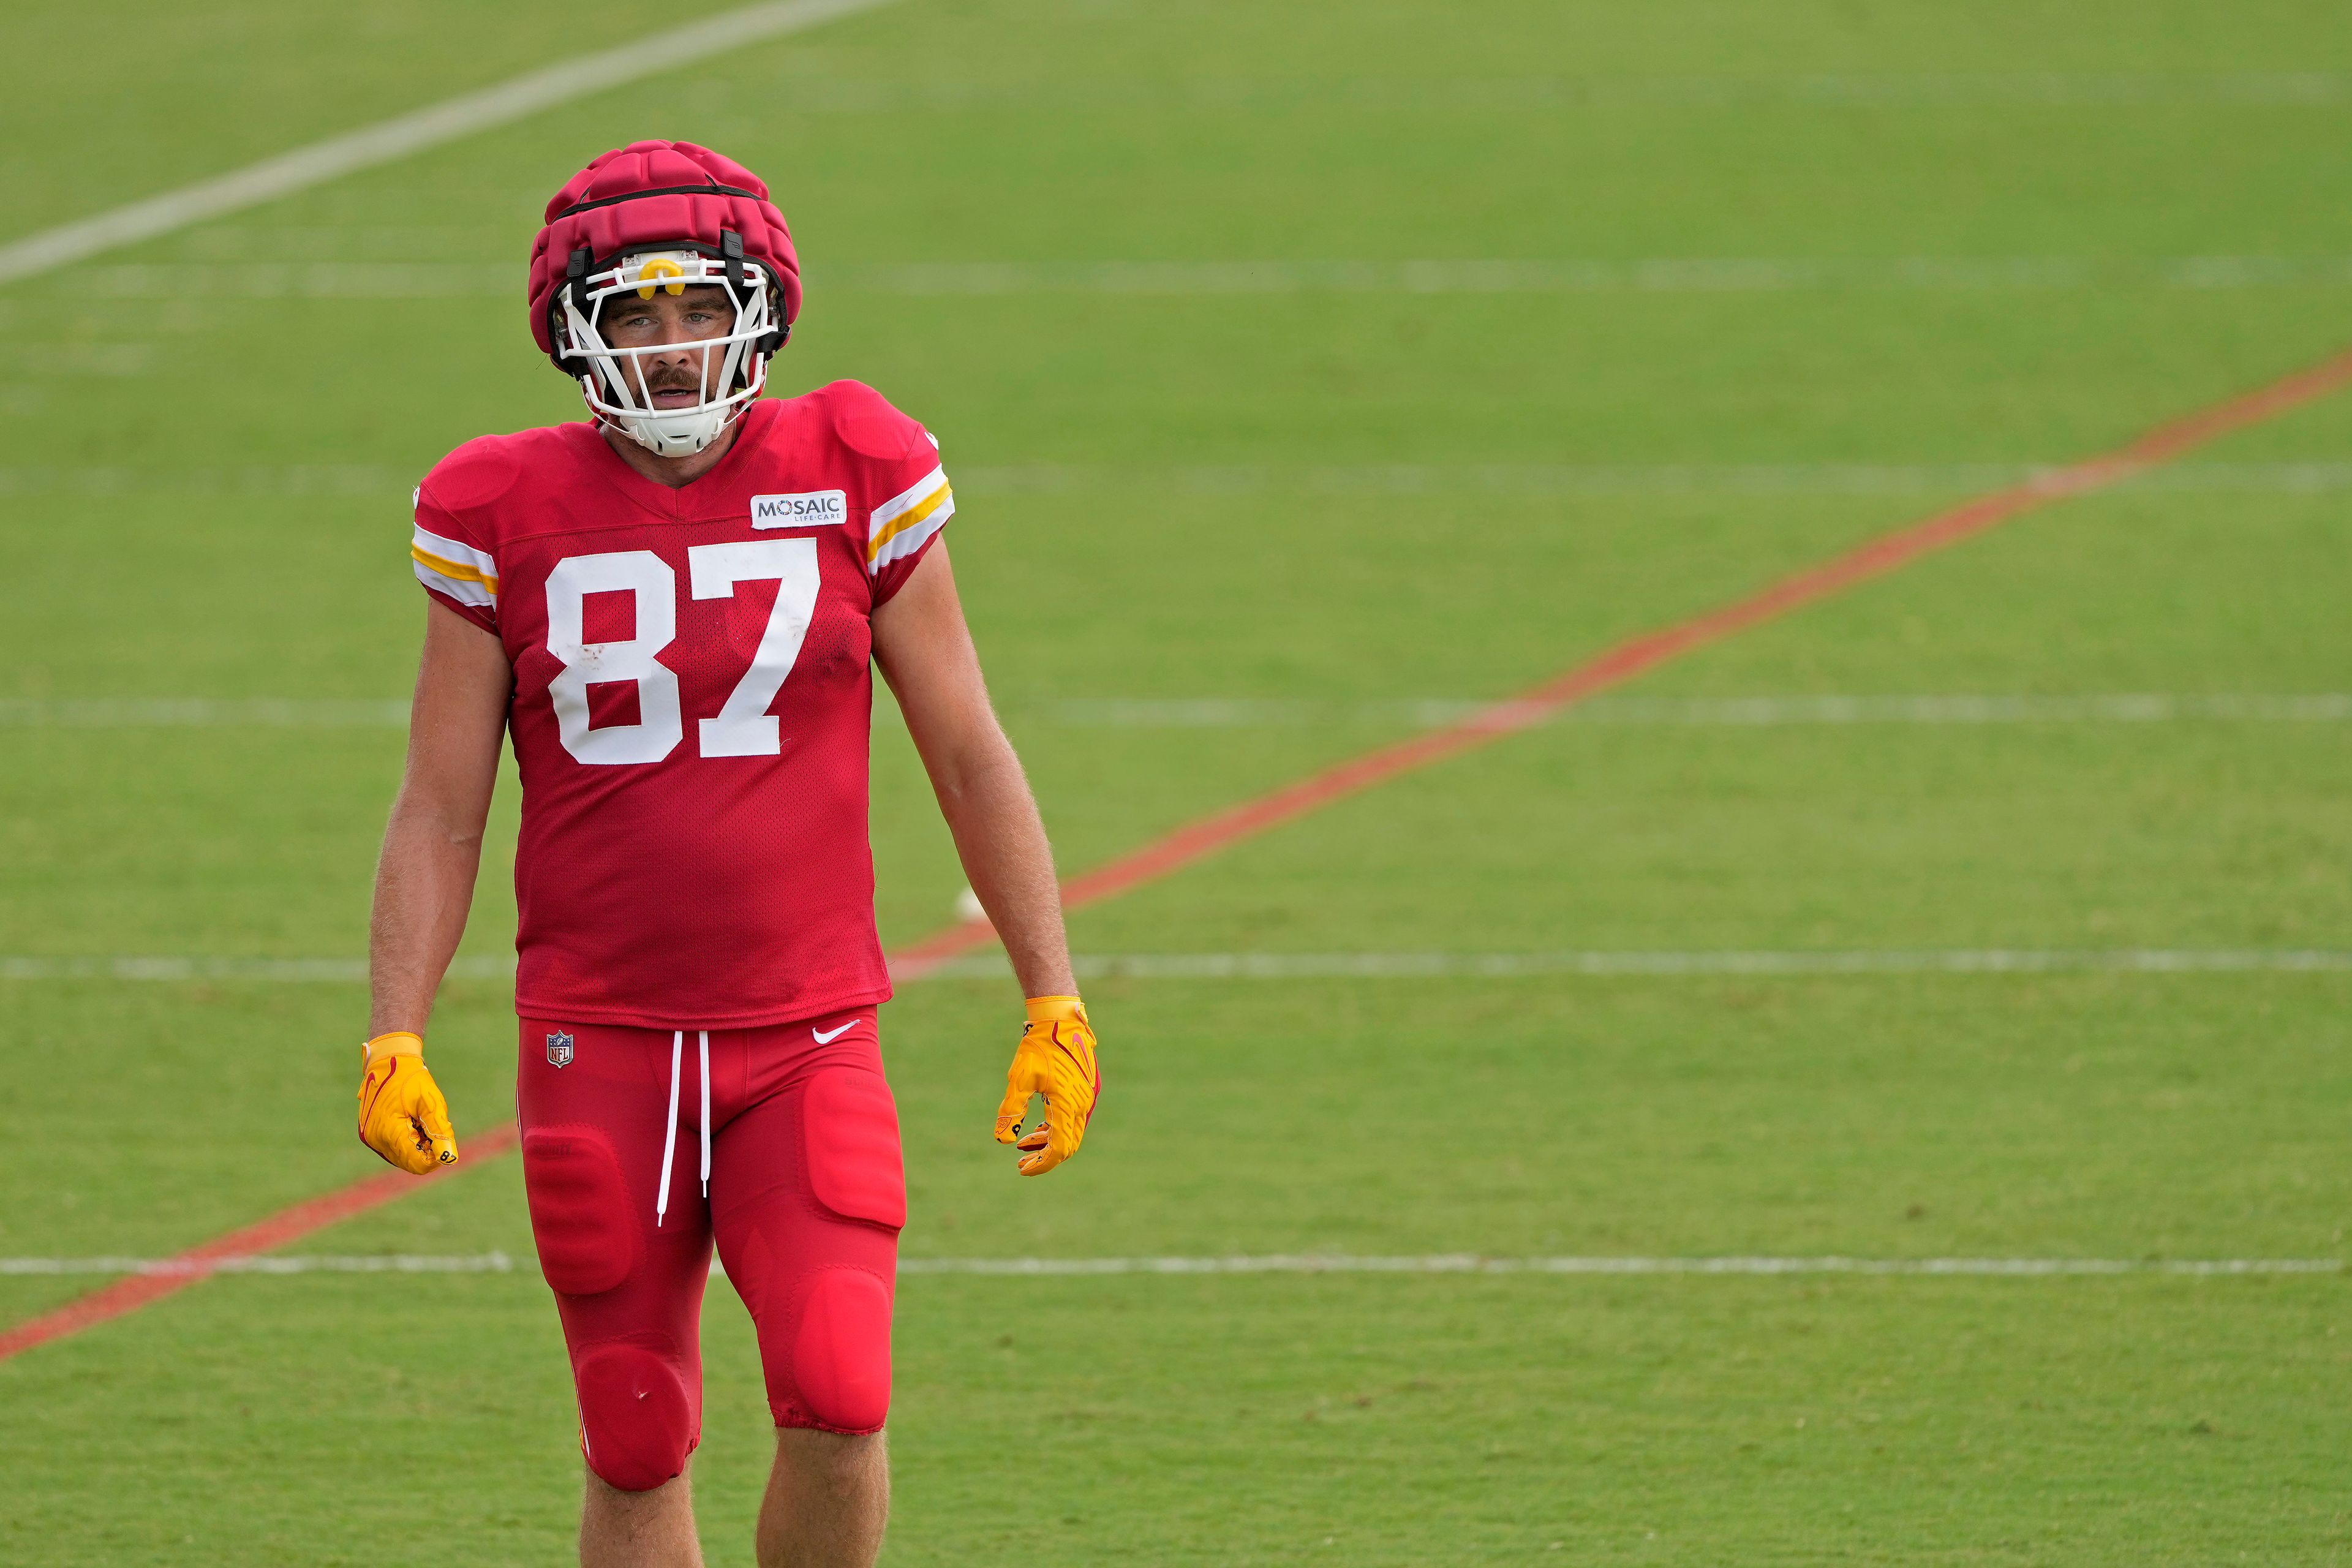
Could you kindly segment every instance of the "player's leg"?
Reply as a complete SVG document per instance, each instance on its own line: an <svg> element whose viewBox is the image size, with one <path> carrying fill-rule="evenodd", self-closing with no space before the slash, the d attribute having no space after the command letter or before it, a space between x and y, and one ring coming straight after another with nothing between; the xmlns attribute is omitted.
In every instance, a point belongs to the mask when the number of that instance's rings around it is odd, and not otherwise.
<svg viewBox="0 0 2352 1568"><path fill-rule="evenodd" d="M555 1296L573 1372L586 1468L581 1541L583 1564L700 1568L685 1469L699 1434L701 1398L698 1326L711 1247L708 1211L699 1185L698 1053L689 1036L680 1055L677 1121L671 1124L673 1039L669 1033L526 1020L522 1025L518 1092L526 1187L542 1272ZM665 1147L670 1151L667 1202L661 1204Z"/></svg>
<svg viewBox="0 0 2352 1568"><path fill-rule="evenodd" d="M729 1037L746 1072L745 1106L718 1131L710 1206L720 1255L754 1319L779 1447L758 1533L761 1568L867 1568L878 1552L888 1506L887 1450L880 1437L890 1394L889 1331L898 1231L904 1221L904 1185L896 1110L881 1070L872 1008Z"/></svg>
<svg viewBox="0 0 2352 1568"><path fill-rule="evenodd" d="M777 1429L778 1449L759 1519L756 1556L761 1568L863 1568L875 1561L887 1524L890 1491L886 1434L848 1436L811 1428L784 1426Z"/></svg>
<svg viewBox="0 0 2352 1568"><path fill-rule="evenodd" d="M648 1491L630 1492L614 1488L590 1470L586 1473L579 1544L582 1568L704 1568L693 1516L689 1479L684 1473Z"/></svg>

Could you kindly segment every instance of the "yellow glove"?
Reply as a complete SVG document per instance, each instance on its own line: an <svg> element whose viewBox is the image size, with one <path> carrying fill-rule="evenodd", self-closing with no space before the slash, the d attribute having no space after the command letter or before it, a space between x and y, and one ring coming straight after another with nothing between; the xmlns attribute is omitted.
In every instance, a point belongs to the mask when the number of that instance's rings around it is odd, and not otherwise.
<svg viewBox="0 0 2352 1568"><path fill-rule="evenodd" d="M1048 1172L1077 1152L1101 1089L1096 1037L1078 996L1046 996L1027 999L1027 1023L1008 1074L1008 1087L998 1114L994 1137L1001 1143L1014 1143L1030 1156L1020 1161L1019 1173L1030 1176ZM1045 1097L1046 1116L1041 1127L1023 1137L1019 1129L1033 1093Z"/></svg>
<svg viewBox="0 0 2352 1568"><path fill-rule="evenodd" d="M362 1142L391 1163L413 1174L428 1174L438 1165L454 1164L458 1156L446 1100L422 1059L422 1039L413 1033L400 1032L378 1036L363 1046L365 1069L359 1093L358 1132Z"/></svg>

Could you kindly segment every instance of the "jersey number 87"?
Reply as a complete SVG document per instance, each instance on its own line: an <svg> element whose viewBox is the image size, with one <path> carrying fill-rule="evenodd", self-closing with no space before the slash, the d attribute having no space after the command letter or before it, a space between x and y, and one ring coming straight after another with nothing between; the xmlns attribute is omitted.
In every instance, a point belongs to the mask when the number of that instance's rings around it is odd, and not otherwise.
<svg viewBox="0 0 2352 1568"><path fill-rule="evenodd" d="M580 763L597 765L648 763L666 758L684 738L677 676L655 657L677 637L676 577L671 566L649 550L568 556L547 576L548 652L563 665L549 687L563 747ZM767 711L797 658L818 596L820 580L814 539L798 538L695 545L688 551L691 594L697 599L730 598L742 581L776 580L779 589L751 663L715 716L698 721L698 752L705 757L778 755L781 748L779 721ZM634 597L635 637L588 644L583 638L586 595L624 591ZM592 684L635 683L640 719L635 723L591 727L589 693Z"/></svg>

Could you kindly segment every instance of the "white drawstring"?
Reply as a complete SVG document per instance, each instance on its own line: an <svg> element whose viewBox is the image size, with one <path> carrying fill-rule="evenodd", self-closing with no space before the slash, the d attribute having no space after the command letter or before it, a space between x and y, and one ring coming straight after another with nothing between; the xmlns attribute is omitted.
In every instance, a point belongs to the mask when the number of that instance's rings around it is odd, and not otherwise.
<svg viewBox="0 0 2352 1568"><path fill-rule="evenodd" d="M679 1105L679 1077L682 1049L682 1031L674 1032L667 1122L664 1142L660 1183L656 1203L656 1227L660 1227L665 1220L671 1177L676 1126Z"/></svg>
<svg viewBox="0 0 2352 1568"><path fill-rule="evenodd" d="M656 1211L656 1227L665 1222L671 1179L677 1123L679 1110L683 1031L674 1031L668 1111ZM712 1162L709 1032L698 1031L700 1076L700 1105L699 1126L701 1193L707 1199Z"/></svg>

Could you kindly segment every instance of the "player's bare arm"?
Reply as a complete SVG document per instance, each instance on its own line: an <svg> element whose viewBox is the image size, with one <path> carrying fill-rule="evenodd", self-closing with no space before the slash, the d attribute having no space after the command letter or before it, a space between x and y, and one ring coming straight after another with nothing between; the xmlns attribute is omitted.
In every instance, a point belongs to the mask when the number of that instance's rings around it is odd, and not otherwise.
<svg viewBox="0 0 2352 1568"><path fill-rule="evenodd" d="M995 1131L999 1141L1019 1143L1023 1173L1041 1175L1076 1152L1100 1090L1096 1045L1071 970L1050 845L1018 758L994 715L942 541L933 544L902 589L874 616L874 654L900 706L976 896L999 934L1028 1003L1029 1020L1010 1074ZM1032 1093L1042 1095L1047 1109L1045 1125L1024 1134L1020 1126Z"/></svg>
<svg viewBox="0 0 2352 1568"><path fill-rule="evenodd" d="M993 712L957 593L945 540L932 547L902 590L874 616L875 658L893 691L936 794L971 886L1004 946L1015 975L1029 996L1075 993L1057 884L1044 826L1017 757Z"/></svg>
<svg viewBox="0 0 2352 1568"><path fill-rule="evenodd" d="M437 602L428 602L425 641L412 708L407 758L380 855L371 922L372 1009L360 1100L361 1138L390 1163L416 1173L456 1161L457 1151L446 1107L422 1059L423 1039L434 996L464 930L476 882L484 828L495 779L511 682L511 667L498 639Z"/></svg>

